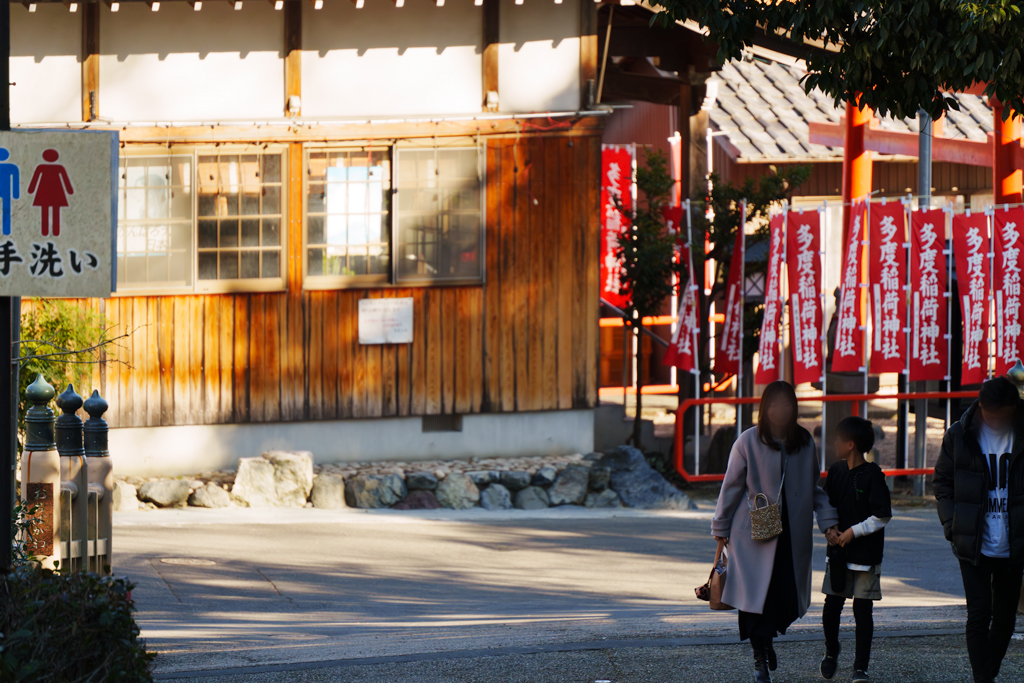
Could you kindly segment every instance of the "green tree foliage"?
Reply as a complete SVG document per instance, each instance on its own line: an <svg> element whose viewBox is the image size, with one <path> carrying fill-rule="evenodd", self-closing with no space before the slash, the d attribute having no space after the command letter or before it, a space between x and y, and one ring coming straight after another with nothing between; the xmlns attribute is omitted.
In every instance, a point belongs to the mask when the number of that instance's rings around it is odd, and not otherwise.
<svg viewBox="0 0 1024 683"><path fill-rule="evenodd" d="M647 152L645 164L638 166L636 183L639 197L638 206L627 210L620 204L619 209L632 225L632 229L620 240L617 255L623 263L620 293L627 297L628 326L644 317L657 314L660 308L673 292L672 275L681 272L681 266L673 259L677 237L666 229L663 211L668 202L674 183L668 171L665 155L656 150ZM631 443L641 449L642 373L637 374L636 415ZM642 368L643 356L643 343L637 345L637 365Z"/></svg>
<svg viewBox="0 0 1024 683"><path fill-rule="evenodd" d="M729 269L737 232L741 224L741 201L747 200L747 222L756 229L746 237L746 247L748 255L759 245L765 245L763 258L746 261L744 275L767 274L769 250L769 211L791 196L792 192L810 177L811 165L792 165L773 170L772 174L756 178L748 178L739 186L722 181L713 173L710 199L713 216L710 221L706 211L702 211L696 203L691 213L695 234L707 234L711 249L705 253L703 240L693 239L693 254L695 265L713 258L715 265L714 285L710 297L701 297L701 320L706 321L710 310L710 304L724 293L729 274ZM744 341L743 358L750 358L757 351L763 312L763 304L746 304L744 315ZM708 358L703 352L701 358Z"/></svg>
<svg viewBox="0 0 1024 683"><path fill-rule="evenodd" d="M694 20L709 31L709 39L718 44L720 60L735 59L762 34L783 36L795 42L816 45L806 56L808 75L803 84L808 91L818 88L839 103L861 101L883 116L914 117L921 108L937 120L946 109L959 109L955 99L947 93L965 90L976 83L988 84L985 92L1006 104L1005 116L1012 110L1024 115L1024 71L1021 67L1021 37L1024 33L1023 2L1016 0L876 0L845 2L830 0L797 1L722 0L659 0L666 11L660 19Z"/></svg>
<svg viewBox="0 0 1024 683"><path fill-rule="evenodd" d="M89 386L95 363L100 362L101 350L95 347L110 342L105 339L106 332L102 316L92 310L80 307L73 302L57 299L34 299L23 311L21 325L21 337L19 391L19 426L23 428L23 417L29 405L24 397L26 388L40 373L59 393L70 383L75 385L78 392L87 395L93 387Z"/></svg>

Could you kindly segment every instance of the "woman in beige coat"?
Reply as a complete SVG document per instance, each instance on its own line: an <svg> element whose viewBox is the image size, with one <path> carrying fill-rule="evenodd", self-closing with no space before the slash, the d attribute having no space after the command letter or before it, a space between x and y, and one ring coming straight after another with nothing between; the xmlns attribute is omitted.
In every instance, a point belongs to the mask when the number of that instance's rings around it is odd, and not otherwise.
<svg viewBox="0 0 1024 683"><path fill-rule="evenodd" d="M814 514L821 531L829 538L837 531L838 515L818 483L820 475L815 445L812 436L797 423L797 402L794 388L786 382L773 382L766 387L760 402L758 425L742 433L732 449L712 524L712 532L719 543L727 545L728 573L722 601L739 609L740 640L750 638L754 654L756 683L771 683L770 671L777 667L773 638L806 613L810 601ZM780 504L783 532L769 541L752 540L750 510L759 492Z"/></svg>

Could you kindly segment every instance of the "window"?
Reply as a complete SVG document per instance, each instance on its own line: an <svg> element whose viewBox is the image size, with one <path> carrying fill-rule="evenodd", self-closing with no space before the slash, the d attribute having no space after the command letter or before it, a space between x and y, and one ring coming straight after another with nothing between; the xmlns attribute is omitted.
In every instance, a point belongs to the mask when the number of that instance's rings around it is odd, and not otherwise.
<svg viewBox="0 0 1024 683"><path fill-rule="evenodd" d="M157 157L122 157L120 161L117 281L119 288L146 287L152 285L175 288L192 286L192 157L187 155L166 155Z"/></svg>
<svg viewBox="0 0 1024 683"><path fill-rule="evenodd" d="M306 209L306 271L307 283L331 284L388 282L390 270L390 241L389 216L391 185L391 166L388 150L314 150L307 153Z"/></svg>
<svg viewBox="0 0 1024 683"><path fill-rule="evenodd" d="M310 289L391 284L416 285L476 283L482 281L483 217L482 155L480 148L339 148L323 147L306 150L304 285Z"/></svg>
<svg viewBox="0 0 1024 683"><path fill-rule="evenodd" d="M147 292L176 293L230 291L234 290L267 291L283 288L283 153L276 151L225 151L171 149L168 153L126 153L121 159L118 235L118 291L132 293Z"/></svg>
<svg viewBox="0 0 1024 683"><path fill-rule="evenodd" d="M282 211L281 154L220 154L198 156L197 243L199 280L277 279L281 277L281 233Z"/></svg>
<svg viewBox="0 0 1024 683"><path fill-rule="evenodd" d="M453 283L479 281L482 277L482 230L483 226L481 152L476 148L455 149L399 149L397 189L398 198L396 260L396 280L400 283Z"/></svg>

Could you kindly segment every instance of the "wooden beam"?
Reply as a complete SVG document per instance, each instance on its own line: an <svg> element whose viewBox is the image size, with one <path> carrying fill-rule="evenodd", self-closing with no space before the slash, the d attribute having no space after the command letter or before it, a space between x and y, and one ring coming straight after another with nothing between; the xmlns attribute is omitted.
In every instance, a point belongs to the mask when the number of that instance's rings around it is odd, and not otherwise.
<svg viewBox="0 0 1024 683"><path fill-rule="evenodd" d="M933 138L933 162L947 162L991 167L993 163L993 146L991 140L986 142L938 137ZM916 158L918 154L918 134L912 132L890 131L868 128L864 134L864 149L886 155L898 155ZM845 118L839 123L809 122L809 141L814 144L819 144L843 149Z"/></svg>
<svg viewBox="0 0 1024 683"><path fill-rule="evenodd" d="M304 3L293 1L285 2L284 9L285 97L284 108L286 115L295 117L301 115L301 62L302 40L302 10ZM299 106L292 106L293 100Z"/></svg>
<svg viewBox="0 0 1024 683"><path fill-rule="evenodd" d="M83 121L95 121L98 117L99 99L99 91L100 7L99 3L86 3L83 8L82 23L82 117Z"/></svg>
<svg viewBox="0 0 1024 683"><path fill-rule="evenodd" d="M499 0L484 0L483 9L483 54L482 58L483 100L482 107L484 111L497 111L501 105L498 100L500 27L500 7Z"/></svg>
<svg viewBox="0 0 1024 683"><path fill-rule="evenodd" d="M586 0L580 0L580 77L581 109L591 109L595 104L598 67L598 3Z"/></svg>
<svg viewBox="0 0 1024 683"><path fill-rule="evenodd" d="M688 84L678 85L679 95L679 102L677 106L677 129L680 139L679 149L681 157L679 168L679 178L682 198L689 198L691 186L691 162L692 152L691 148L690 123L692 112L692 86Z"/></svg>
<svg viewBox="0 0 1024 683"><path fill-rule="evenodd" d="M585 136L600 135L605 125L605 117L589 116L580 118L559 118L572 126L557 131L528 133L523 131L523 119L503 119L496 121L429 121L388 124L260 125L220 126L192 125L188 126L108 127L119 130L121 141L128 143L223 143L230 142L249 143L259 140L265 142L312 142L328 140L343 141L347 140L360 141L398 137L404 139L485 135L493 137L501 135L527 137ZM90 129L105 129L99 126Z"/></svg>

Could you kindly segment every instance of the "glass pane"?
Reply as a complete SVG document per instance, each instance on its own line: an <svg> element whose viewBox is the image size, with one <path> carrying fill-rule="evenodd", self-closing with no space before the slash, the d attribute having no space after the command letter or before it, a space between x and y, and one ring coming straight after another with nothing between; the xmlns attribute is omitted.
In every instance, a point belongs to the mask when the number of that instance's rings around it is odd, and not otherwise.
<svg viewBox="0 0 1024 683"><path fill-rule="evenodd" d="M199 220L197 224L198 240L198 248L216 248L218 243L217 234L218 228L216 220Z"/></svg>
<svg viewBox="0 0 1024 683"><path fill-rule="evenodd" d="M256 251L242 251L240 259L240 278L259 278L260 252ZM222 262L225 255L226 254L222 254Z"/></svg>
<svg viewBox="0 0 1024 683"><path fill-rule="evenodd" d="M323 266L324 256L324 249L309 249L308 254L307 273L312 276L319 276L324 274Z"/></svg>
<svg viewBox="0 0 1024 683"><path fill-rule="evenodd" d="M217 216L234 216L239 214L239 195L236 193L223 193L217 196L215 206L215 212Z"/></svg>
<svg viewBox="0 0 1024 683"><path fill-rule="evenodd" d="M348 243L347 230L347 223L345 215L328 215L326 222L326 231L325 240L327 244L338 245L342 245Z"/></svg>
<svg viewBox="0 0 1024 683"><path fill-rule="evenodd" d="M169 212L170 194L168 190L163 188L154 189L150 188L147 194L147 218L156 219L168 218Z"/></svg>
<svg viewBox="0 0 1024 683"><path fill-rule="evenodd" d="M275 278L280 277L279 265L280 257L278 250L267 250L262 252L262 278Z"/></svg>
<svg viewBox="0 0 1024 683"><path fill-rule="evenodd" d="M309 216L307 219L307 244L324 244L324 217L320 216Z"/></svg>
<svg viewBox="0 0 1024 683"><path fill-rule="evenodd" d="M238 240L239 222L236 220L229 220L227 221L221 221L219 232L220 239L218 244L222 248L238 247Z"/></svg>
<svg viewBox="0 0 1024 683"><path fill-rule="evenodd" d="M146 251L146 228L142 226L130 226L125 229L125 253L142 252Z"/></svg>
<svg viewBox="0 0 1024 683"><path fill-rule="evenodd" d="M130 187L126 190L125 209L127 220L140 220L146 218L146 197L147 191L143 188L136 188Z"/></svg>
<svg viewBox="0 0 1024 683"><path fill-rule="evenodd" d="M169 269L168 280L176 284L191 285L190 271L191 261L191 253L178 253L171 253L169 261Z"/></svg>
<svg viewBox="0 0 1024 683"><path fill-rule="evenodd" d="M220 252L220 258L219 279L237 279L239 271L238 252Z"/></svg>
<svg viewBox="0 0 1024 683"><path fill-rule="evenodd" d="M263 187L263 203L262 214L280 214L280 188L275 186L273 187Z"/></svg>
<svg viewBox="0 0 1024 683"><path fill-rule="evenodd" d="M198 200L197 215L206 217L215 215L216 209L216 196L211 194L200 194Z"/></svg>
<svg viewBox="0 0 1024 683"><path fill-rule="evenodd" d="M125 258L126 272L126 279L130 282L143 283L147 281L146 274L146 258L143 256L137 256L133 255Z"/></svg>
<svg viewBox="0 0 1024 683"><path fill-rule="evenodd" d="M171 241L170 248L178 250L190 250L191 246L191 231L190 224L178 223L171 226Z"/></svg>
<svg viewBox="0 0 1024 683"><path fill-rule="evenodd" d="M348 263L352 275L363 275L367 273L367 253L365 248L350 249Z"/></svg>
<svg viewBox="0 0 1024 683"><path fill-rule="evenodd" d="M323 213L325 210L325 186L321 184L310 184L307 189L307 213Z"/></svg>
<svg viewBox="0 0 1024 683"><path fill-rule="evenodd" d="M307 179L309 182L322 181L325 175L328 161L326 152L311 152L308 157L307 174ZM269 178L264 180L270 182ZM265 161L268 158L264 157Z"/></svg>
<svg viewBox="0 0 1024 683"><path fill-rule="evenodd" d="M168 277L167 269L168 265L168 258L164 255L151 255L147 257L147 278L149 282L155 282L166 281Z"/></svg>
<svg viewBox="0 0 1024 683"><path fill-rule="evenodd" d="M279 219L273 218L264 218L262 221L262 246L276 246L280 245L280 224Z"/></svg>
<svg viewBox="0 0 1024 683"><path fill-rule="evenodd" d="M217 252L199 252L198 257L198 279L203 280L212 280L217 279Z"/></svg>
<svg viewBox="0 0 1024 683"><path fill-rule="evenodd" d="M260 221L257 219L247 219L241 221L241 246L258 247L260 243Z"/></svg>
<svg viewBox="0 0 1024 683"><path fill-rule="evenodd" d="M166 226L150 226L147 231L147 250L150 252L166 252L170 247L169 243L170 239L169 230Z"/></svg>
<svg viewBox="0 0 1024 683"><path fill-rule="evenodd" d="M191 193L181 188L176 188L171 190L170 213L170 217L177 218L190 218L192 211L192 202Z"/></svg>
<svg viewBox="0 0 1024 683"><path fill-rule="evenodd" d="M259 200L259 193L248 193L241 194L241 215L259 215L260 211Z"/></svg>
<svg viewBox="0 0 1024 683"><path fill-rule="evenodd" d="M366 215L351 215L349 219L348 230L348 244L366 244L368 235Z"/></svg>
<svg viewBox="0 0 1024 683"><path fill-rule="evenodd" d="M262 181L268 183L281 181L281 155L277 154L267 154L262 156Z"/></svg>

